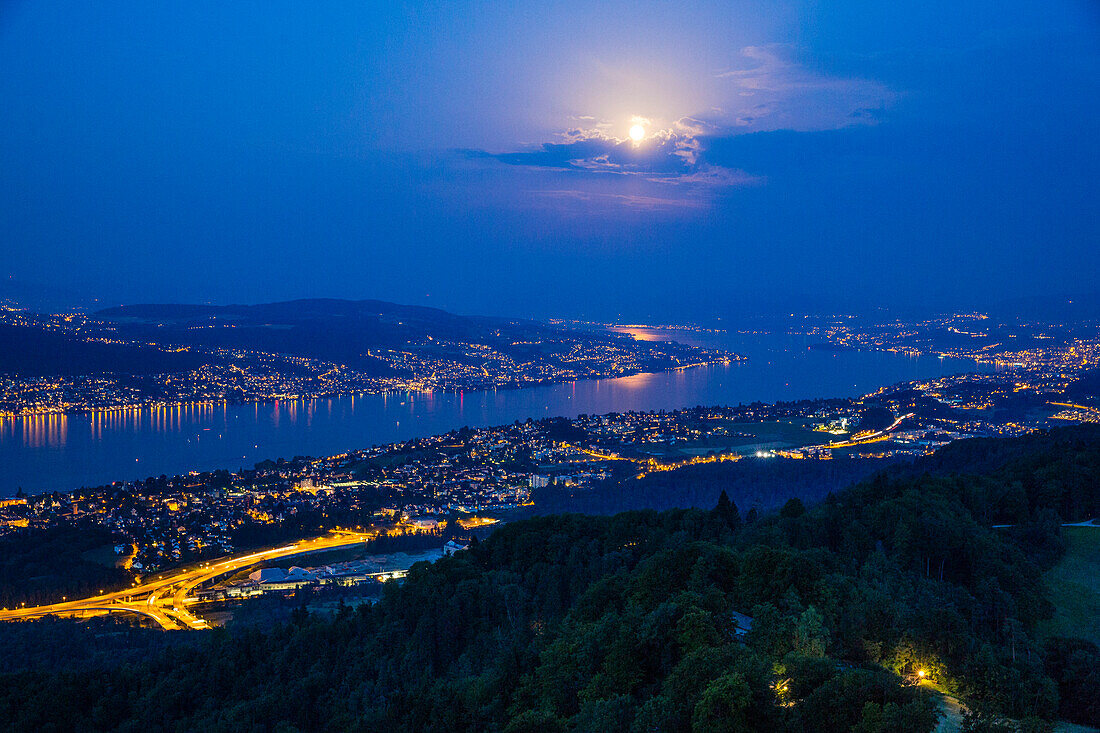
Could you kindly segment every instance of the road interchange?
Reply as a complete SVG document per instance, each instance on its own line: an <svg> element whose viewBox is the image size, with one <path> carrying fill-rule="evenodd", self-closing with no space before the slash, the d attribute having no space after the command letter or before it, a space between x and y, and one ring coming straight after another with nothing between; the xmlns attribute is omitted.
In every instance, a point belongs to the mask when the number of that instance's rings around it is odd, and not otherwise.
<svg viewBox="0 0 1100 733"><path fill-rule="evenodd" d="M204 563L196 566L167 573L125 589L76 600L30 607L0 610L0 621L21 621L50 616L80 618L114 612L132 613L150 618L166 630L190 629L201 630L210 628L207 622L193 613L189 607L197 601L191 594L196 587L259 563L304 554L337 549L364 543L376 537L378 533L337 531L325 536L301 541L270 549Z"/></svg>

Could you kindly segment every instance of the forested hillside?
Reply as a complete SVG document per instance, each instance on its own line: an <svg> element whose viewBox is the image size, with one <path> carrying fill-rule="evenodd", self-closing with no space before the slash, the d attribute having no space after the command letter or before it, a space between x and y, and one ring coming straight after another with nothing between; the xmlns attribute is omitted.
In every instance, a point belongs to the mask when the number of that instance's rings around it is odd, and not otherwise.
<svg viewBox="0 0 1100 733"><path fill-rule="evenodd" d="M609 514L640 509L713 508L723 490L745 513L752 511L759 513L775 510L791 497L799 497L805 504L814 503L896 463L890 459L859 459L828 461L811 461L777 458L690 465L675 471L651 473L640 479L632 477L607 479L591 488L579 488L554 484L534 491L535 510L541 514L572 512L591 514Z"/></svg>
<svg viewBox="0 0 1100 733"><path fill-rule="evenodd" d="M126 587L131 581L131 573L87 556L95 551L113 561L112 543L116 541L112 533L101 527L87 524L76 527L55 527L47 529L24 529L0 538L0 608L55 602L62 598L93 595L101 589Z"/></svg>
<svg viewBox="0 0 1100 733"><path fill-rule="evenodd" d="M972 730L1043 730L1056 717L1094 724L1100 719L1100 654L1090 642L1039 638L1035 625L1053 612L1040 572L1059 557L1061 512L1096 503L1100 438L1096 430L1076 429L1025 439L979 443L939 458L941 474L907 469L876 476L807 509L794 499L777 513L748 523L729 500L707 510L640 511L605 517L560 514L513 523L454 557L415 566L403 586L388 586L381 602L325 620L300 613L290 625L269 630L217 630L204 643L168 649L145 663L75 671L29 671L0 677L0 722L13 730L286 730L565 731L932 731L937 705L930 693L905 681L919 671L970 705ZM970 475L967 456L991 469ZM1008 516L1016 527L994 529Z"/></svg>
<svg viewBox="0 0 1100 733"><path fill-rule="evenodd" d="M207 361L195 353L160 350L156 347L88 340L75 335L41 329L0 324L0 374L29 377L85 375L95 373L110 373L136 375L179 372L197 368Z"/></svg>

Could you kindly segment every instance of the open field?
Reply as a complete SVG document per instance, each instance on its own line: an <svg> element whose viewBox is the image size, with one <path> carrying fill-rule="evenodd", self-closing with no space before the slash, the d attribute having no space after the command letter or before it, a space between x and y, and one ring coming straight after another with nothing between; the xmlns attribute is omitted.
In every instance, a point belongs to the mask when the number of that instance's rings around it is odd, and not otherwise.
<svg viewBox="0 0 1100 733"><path fill-rule="evenodd" d="M1062 527L1067 546L1066 554L1059 563L1044 575L1049 586L1051 599L1057 609L1054 618L1044 623L1042 630L1046 636L1072 636L1084 638L1100 644L1100 527Z"/></svg>
<svg viewBox="0 0 1100 733"><path fill-rule="evenodd" d="M808 421L794 420L790 421L750 423L729 423L729 431L750 434L753 438L744 438L732 444L751 444L769 442L782 442L794 447L806 445L827 443L831 440L840 440L844 437L816 431L809 427Z"/></svg>
<svg viewBox="0 0 1100 733"><path fill-rule="evenodd" d="M721 425L728 431L729 435L711 434L703 439L679 442L673 448L659 443L651 446L651 450L669 455L705 455L708 451L723 452L751 452L759 447L776 448L787 448L826 443L832 440L840 440L844 437L813 430L805 420L790 420L792 421L745 422L721 421Z"/></svg>
<svg viewBox="0 0 1100 733"><path fill-rule="evenodd" d="M119 565L119 558L114 551L114 546L110 544L105 544L82 553L82 558L91 562L99 564L105 567L115 567Z"/></svg>

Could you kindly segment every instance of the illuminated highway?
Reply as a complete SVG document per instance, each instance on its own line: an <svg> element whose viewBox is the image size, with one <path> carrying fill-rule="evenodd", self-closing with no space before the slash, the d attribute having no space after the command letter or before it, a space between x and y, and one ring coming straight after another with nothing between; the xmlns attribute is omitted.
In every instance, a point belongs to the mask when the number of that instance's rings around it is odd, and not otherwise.
<svg viewBox="0 0 1100 733"><path fill-rule="evenodd" d="M51 604L0 611L0 621L14 621L40 618L47 615L80 618L114 612L132 613L148 617L165 629L208 629L208 623L193 613L189 607L198 601L192 593L199 586L264 561L361 544L378 536L378 529L363 532L337 531L323 537L299 541L288 545L212 562L163 574L129 588L82 599ZM592 459L629 462L638 466L640 478L650 472L674 470L689 465L742 459L737 452L695 457L665 464L651 457L634 458L568 444L562 445ZM887 440L892 432L913 415L908 414L900 417L883 430L852 438L845 442L816 446L822 448L842 448Z"/></svg>
<svg viewBox="0 0 1100 733"><path fill-rule="evenodd" d="M673 462L663 463L652 457L626 457L613 453L602 452L563 442L562 446L598 460L623 461L634 463L641 468L635 478L643 478L649 473L675 470L690 465L741 460L741 455L734 453L727 453L704 456L697 456Z"/></svg>
<svg viewBox="0 0 1100 733"><path fill-rule="evenodd" d="M234 557L168 573L127 589L77 600L18 609L0 611L0 621L20 621L51 615L80 618L112 612L127 612L142 615L152 619L165 629L171 630L184 628L200 630L209 628L207 622L193 614L187 607L196 601L191 596L192 591L200 585L264 561L360 544L376 537L377 532L335 532L324 537L296 542L285 546Z"/></svg>
<svg viewBox="0 0 1100 733"><path fill-rule="evenodd" d="M838 443L832 443L821 446L814 446L820 448L842 448L851 447L888 440L890 433L894 432L901 424L904 420L914 417L915 413L910 413L900 416L889 426L879 431L860 436L854 436L847 441Z"/></svg>
<svg viewBox="0 0 1100 733"><path fill-rule="evenodd" d="M661 462L651 457L629 457L609 452L604 452L568 443L561 443L562 447L573 450L581 454L599 460L632 462L642 467L637 477L640 478L652 472L676 470L689 465L740 460L742 456L735 452L693 457L689 459L667 462ZM891 425L878 431L859 436L854 436L847 441L805 447L811 449L828 449L854 447L889 440L891 434L906 420L915 417L914 413L908 413L897 418Z"/></svg>

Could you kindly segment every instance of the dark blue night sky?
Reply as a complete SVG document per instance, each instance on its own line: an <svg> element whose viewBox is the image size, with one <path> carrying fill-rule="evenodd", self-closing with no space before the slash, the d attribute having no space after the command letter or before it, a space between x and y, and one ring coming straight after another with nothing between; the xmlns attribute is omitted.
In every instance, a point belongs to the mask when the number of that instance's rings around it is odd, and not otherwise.
<svg viewBox="0 0 1100 733"><path fill-rule="evenodd" d="M465 313L701 320L753 308L887 306L973 307L1024 295L1060 296L1098 291L1100 269L1100 3L1084 0L745 2L272 3L8 2L0 4L0 275L11 285L106 301L254 302L317 296L371 298L434 305ZM628 137L633 124L645 130L640 143Z"/></svg>

